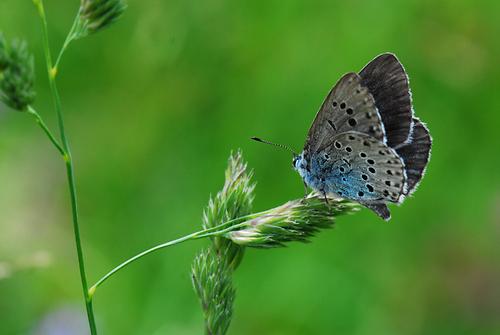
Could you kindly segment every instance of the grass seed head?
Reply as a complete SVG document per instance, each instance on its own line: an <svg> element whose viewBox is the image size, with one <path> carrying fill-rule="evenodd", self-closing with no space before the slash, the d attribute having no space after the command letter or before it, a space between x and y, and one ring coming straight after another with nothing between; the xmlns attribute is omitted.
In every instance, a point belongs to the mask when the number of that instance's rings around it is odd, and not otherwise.
<svg viewBox="0 0 500 335"><path fill-rule="evenodd" d="M34 88L34 62L32 54L28 51L27 44L21 41L15 40L12 43L8 44L0 32L0 100L8 106L19 111L25 111L28 105L32 104L36 95Z"/></svg>
<svg viewBox="0 0 500 335"><path fill-rule="evenodd" d="M194 261L192 268L192 282L201 304L204 314L206 334L225 334L230 324L233 312L233 305L235 297L235 290L232 283L232 270L222 256L216 253L213 246L200 252Z"/></svg>
<svg viewBox="0 0 500 335"><path fill-rule="evenodd" d="M335 219L338 215L350 213L358 209L356 204L340 199L329 199L327 204L324 198L311 194L304 198L290 201L280 206L256 215L245 222L242 228L225 234L233 242L243 246L264 248L279 247L284 245L285 243L295 241L308 242L309 238L322 229L331 227L334 223Z"/></svg>
<svg viewBox="0 0 500 335"><path fill-rule="evenodd" d="M80 11L79 13L81 26L78 38L89 34L94 33L106 28L119 19L127 7L127 4L125 0L81 0Z"/></svg>

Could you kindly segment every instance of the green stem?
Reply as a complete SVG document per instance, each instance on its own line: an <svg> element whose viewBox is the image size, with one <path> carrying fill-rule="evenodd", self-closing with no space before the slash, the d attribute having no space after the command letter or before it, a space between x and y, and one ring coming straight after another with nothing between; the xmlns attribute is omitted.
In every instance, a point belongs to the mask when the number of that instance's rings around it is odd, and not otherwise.
<svg viewBox="0 0 500 335"><path fill-rule="evenodd" d="M32 115L34 116L35 120L37 123L45 133L49 139L62 156L65 157L66 153L62 146L60 145L58 141L47 126L41 117L32 106L29 105L27 108L27 112Z"/></svg>
<svg viewBox="0 0 500 335"><path fill-rule="evenodd" d="M80 24L81 24L80 19L79 12L78 12L74 20L71 28L62 46L55 63L53 67L54 68L56 73L63 55L70 43L78 37L79 29L81 29Z"/></svg>
<svg viewBox="0 0 500 335"><path fill-rule="evenodd" d="M150 248L128 259L117 266L110 271L95 283L89 290L89 295L91 299L95 293L96 289L112 276L120 270L141 258L147 255L162 249L168 247L187 241L213 236L220 236L244 226L247 225L246 220L264 214L269 211L263 211L265 212L255 213L237 218L223 223L214 227L205 229L182 237L180 238L163 243ZM240 223L235 224L236 222Z"/></svg>
<svg viewBox="0 0 500 335"><path fill-rule="evenodd" d="M155 246L140 253L130 258L119 265L113 269L96 282L89 290L89 295L91 300L97 288L117 272L128 265L141 258L149 254L164 248L190 240L200 238L202 237L198 234L201 232L197 232L162 244Z"/></svg>
<svg viewBox="0 0 500 335"><path fill-rule="evenodd" d="M65 153L64 158L66 167L66 171L69 189L72 212L73 228L79 266L81 283L83 292L90 330L92 335L97 335L97 329L93 310L92 301L88 293L88 287L84 263L84 258L80 235L78 213L76 190L71 152L65 131L63 115L62 114L60 98L55 79L56 71L52 64L52 59L49 45L47 23L43 4L43 0L34 0L33 2L37 7L42 23L43 46L44 50L50 86L57 115L62 145Z"/></svg>

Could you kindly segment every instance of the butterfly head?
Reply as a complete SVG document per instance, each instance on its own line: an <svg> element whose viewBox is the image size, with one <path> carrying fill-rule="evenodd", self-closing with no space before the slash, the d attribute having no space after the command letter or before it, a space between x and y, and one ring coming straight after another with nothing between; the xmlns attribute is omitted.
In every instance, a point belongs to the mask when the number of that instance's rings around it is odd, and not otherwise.
<svg viewBox="0 0 500 335"><path fill-rule="evenodd" d="M295 155L294 156L292 163L293 167L303 179L310 175L310 171L308 169L308 165L303 153Z"/></svg>
<svg viewBox="0 0 500 335"><path fill-rule="evenodd" d="M306 166L307 165L302 153L300 154L294 154L294 156L292 162L293 168L299 172L299 173L303 170L305 170Z"/></svg>

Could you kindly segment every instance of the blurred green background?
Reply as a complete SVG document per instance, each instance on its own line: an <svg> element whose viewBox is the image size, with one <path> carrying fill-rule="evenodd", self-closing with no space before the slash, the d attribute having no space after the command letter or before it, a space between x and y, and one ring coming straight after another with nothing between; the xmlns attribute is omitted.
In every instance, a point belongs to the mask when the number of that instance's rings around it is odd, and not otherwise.
<svg viewBox="0 0 500 335"><path fill-rule="evenodd" d="M303 195L303 184L292 168L289 154L249 141L254 134L301 149L308 127L327 92L342 74L360 69L380 52L395 51L410 75L416 114L427 122L434 139L432 159L420 189L400 207L392 206L393 219L387 224L367 210L339 219L335 229L321 233L311 244L293 244L277 251L248 250L234 280L238 290L234 318L229 334L455 334L500 334L500 136L500 26L498 1L396 1L233 1L227 0L183 1L131 1L123 19L107 31L72 44L62 62L59 83L76 165L83 239L90 282L94 282L114 265L145 248L197 230L209 196L221 188L228 154L241 147L258 183L254 210L263 210ZM87 334L63 166L55 151L29 116L2 108L0 112L0 334ZM194 241L165 250L129 267L97 291L94 308L102 334L201 334L203 317L189 277L192 258L207 241ZM38 96L35 106L55 130L56 125L44 67L39 20L30 1L6 0L0 1L0 28L8 38L26 38L36 58ZM80 1L45 0L53 52L59 51Z"/></svg>

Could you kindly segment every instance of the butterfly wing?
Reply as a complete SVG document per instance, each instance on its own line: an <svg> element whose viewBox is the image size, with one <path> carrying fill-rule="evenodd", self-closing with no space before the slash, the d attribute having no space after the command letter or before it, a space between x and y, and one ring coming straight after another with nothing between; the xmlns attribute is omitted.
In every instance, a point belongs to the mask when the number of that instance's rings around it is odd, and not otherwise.
<svg viewBox="0 0 500 335"><path fill-rule="evenodd" d="M404 68L395 55L390 53L386 53L376 57L361 70L359 74L361 78L361 84L367 88L374 98L376 107L377 107L382 119L387 137L387 143L391 148L406 142L410 134L413 114L411 96L408 77Z"/></svg>
<svg viewBox="0 0 500 335"><path fill-rule="evenodd" d="M391 216L390 210L388 208L386 204L382 203L365 203L364 206L372 210L373 211L382 218L387 221L390 220Z"/></svg>
<svg viewBox="0 0 500 335"><path fill-rule="evenodd" d="M341 133L354 130L359 132L368 134L380 140L384 140L384 129L373 98L366 88L361 85L361 79L359 75L355 73L348 73L341 78L327 96L315 118L309 131L304 148L306 152L313 153L319 150L325 143L329 141L335 136Z"/></svg>
<svg viewBox="0 0 500 335"><path fill-rule="evenodd" d="M384 203L389 202L399 203L404 199L406 188L406 177L404 163L395 150L375 138L363 133L349 131L336 136L320 151L315 154L313 161L320 161L318 168L325 172L326 191L358 202L373 210L384 219L388 219L390 214Z"/></svg>
<svg viewBox="0 0 500 335"><path fill-rule="evenodd" d="M320 157L327 153L331 158L332 162L340 160L345 161L349 167L343 171L339 171L339 175L347 180L334 180L345 193L341 195L360 202L400 202L404 196L406 179L404 163L394 149L391 148L382 142L366 134L355 132L346 132L336 136L331 144L322 151L318 153ZM334 175L337 171L332 171Z"/></svg>
<svg viewBox="0 0 500 335"><path fill-rule="evenodd" d="M411 194L420 180L428 162L431 144L429 133L423 124L413 117L413 112L408 78L402 65L394 55L387 53L377 57L365 66L359 73L348 73L341 78L329 93L310 127L304 148L303 157L306 164L301 168L306 170L302 174L310 186L324 193L333 193L358 202L371 209L387 221L391 217L386 202L402 203L406 195Z"/></svg>
<svg viewBox="0 0 500 335"><path fill-rule="evenodd" d="M408 142L397 149L397 154L402 158L405 165L405 169L408 179L406 194L410 194L413 192L423 176L430 157L430 153L432 141L428 130L424 124L418 119L414 118L413 121L414 127L413 125L411 136Z"/></svg>

